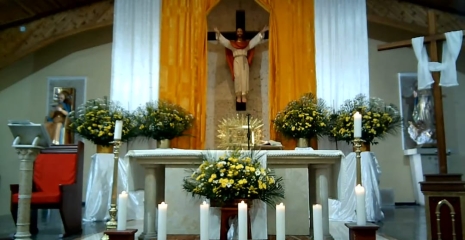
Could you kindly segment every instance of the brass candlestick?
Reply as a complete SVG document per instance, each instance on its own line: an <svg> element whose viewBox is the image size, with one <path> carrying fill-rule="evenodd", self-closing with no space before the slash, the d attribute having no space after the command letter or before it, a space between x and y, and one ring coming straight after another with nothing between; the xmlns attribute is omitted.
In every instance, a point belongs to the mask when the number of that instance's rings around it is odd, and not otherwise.
<svg viewBox="0 0 465 240"><path fill-rule="evenodd" d="M362 185L361 160L361 150L362 142L364 142L365 141L360 138L355 138L353 141L354 146L356 155L356 182L357 184L355 185Z"/></svg>
<svg viewBox="0 0 465 240"><path fill-rule="evenodd" d="M121 140L115 140L112 142L114 147L113 149L114 157L113 179L112 185L111 202L109 213L110 217L110 219L106 224L106 226L107 230L112 229L116 229L117 227L117 189L118 181L119 151L121 144Z"/></svg>

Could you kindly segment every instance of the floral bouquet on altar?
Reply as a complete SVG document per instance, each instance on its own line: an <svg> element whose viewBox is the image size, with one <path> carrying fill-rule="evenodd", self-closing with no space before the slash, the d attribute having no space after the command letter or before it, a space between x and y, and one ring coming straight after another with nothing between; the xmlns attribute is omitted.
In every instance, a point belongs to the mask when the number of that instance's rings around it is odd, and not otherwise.
<svg viewBox="0 0 465 240"><path fill-rule="evenodd" d="M112 141L114 140L114 131L115 123L118 119L123 121L122 136L122 142L128 141L136 136L136 130L137 128L133 120L133 116L130 112L125 110L117 104L104 97L103 99L96 99L88 100L74 111L70 112L68 116L71 122L68 128L83 138L88 140L97 145L104 146L110 146Z"/></svg>
<svg viewBox="0 0 465 240"><path fill-rule="evenodd" d="M161 100L157 102L149 102L143 107L138 108L135 113L135 120L139 126L138 135L141 136L156 140L170 140L176 137L182 136L184 132L193 126L194 119L193 115L188 112L180 106L164 100Z"/></svg>
<svg viewBox="0 0 465 240"><path fill-rule="evenodd" d="M386 104L382 99L373 97L369 98L363 95L357 95L354 99L346 101L335 114L332 120L329 133L335 140L342 140L350 143L354 138L354 120L353 115L358 111L362 116L362 138L366 143L373 144L378 144L377 140L381 139L389 134L396 134L400 128L402 120L399 111L395 105L391 104Z"/></svg>
<svg viewBox="0 0 465 240"><path fill-rule="evenodd" d="M273 121L275 130L286 137L296 139L301 138L305 138L307 139L323 135L327 132L327 129L330 118L330 113L323 99L318 99L311 93L307 93L297 100L291 101L284 110L278 113Z"/></svg>
<svg viewBox="0 0 465 240"><path fill-rule="evenodd" d="M284 193L283 178L275 176L274 171L263 168L260 162L261 154L254 151L231 151L225 157L216 158L208 155L202 155L203 162L189 177L185 177L183 181L183 189L195 196L202 196L213 201L221 203L230 203L236 200L253 200L258 199L272 206L284 198Z"/></svg>

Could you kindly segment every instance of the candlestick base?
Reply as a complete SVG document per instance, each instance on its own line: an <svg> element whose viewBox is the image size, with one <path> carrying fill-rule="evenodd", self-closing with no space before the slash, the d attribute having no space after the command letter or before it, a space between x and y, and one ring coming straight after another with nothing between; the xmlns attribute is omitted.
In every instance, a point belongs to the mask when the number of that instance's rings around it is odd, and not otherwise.
<svg viewBox="0 0 465 240"><path fill-rule="evenodd" d="M106 224L106 229L108 230L112 229L116 229L117 227L117 219L116 221L117 211L116 204L112 204L111 203L109 212L110 218L110 219Z"/></svg>
<svg viewBox="0 0 465 240"><path fill-rule="evenodd" d="M108 230L104 232L104 235L107 235L109 240L135 240L135 233L139 230L135 229L129 229L125 230Z"/></svg>
<svg viewBox="0 0 465 240"><path fill-rule="evenodd" d="M371 223L367 223L366 225L358 225L355 223L345 223L345 226L349 228L349 240L376 240L376 232L379 228L379 226Z"/></svg>

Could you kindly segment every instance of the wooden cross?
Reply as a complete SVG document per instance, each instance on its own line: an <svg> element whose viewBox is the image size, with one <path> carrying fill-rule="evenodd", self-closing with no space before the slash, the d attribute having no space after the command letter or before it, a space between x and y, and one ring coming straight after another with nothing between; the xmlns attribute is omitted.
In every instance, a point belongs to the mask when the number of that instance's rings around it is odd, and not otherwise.
<svg viewBox="0 0 465 240"><path fill-rule="evenodd" d="M239 28L243 29L244 35L244 39L250 40L251 39L256 35L260 32L259 31L255 31L247 32L245 28L245 11L243 10L236 10L236 30ZM234 40L237 38L236 33L236 31L230 31L232 32L221 32L221 33L226 39L230 40ZM246 111L246 103L240 102L236 102L236 111ZM214 32L208 32L207 35L207 40L216 40L216 33ZM264 39L268 39L268 33L267 31L264 35Z"/></svg>
<svg viewBox="0 0 465 240"><path fill-rule="evenodd" d="M447 174L448 170L447 163L447 153L445 135L444 120L443 113L442 90L439 85L440 77L440 72L432 72L432 76L434 80L433 88L434 110L436 126L436 133L439 165L440 174ZM428 31L429 35L424 37L424 43L429 43L429 56L431 62L439 62L438 42L444 41L446 39L444 34L437 34L436 23L436 17L434 11L430 9L428 12ZM389 43L378 46L378 51L388 50L412 46L411 40L404 40L397 42Z"/></svg>

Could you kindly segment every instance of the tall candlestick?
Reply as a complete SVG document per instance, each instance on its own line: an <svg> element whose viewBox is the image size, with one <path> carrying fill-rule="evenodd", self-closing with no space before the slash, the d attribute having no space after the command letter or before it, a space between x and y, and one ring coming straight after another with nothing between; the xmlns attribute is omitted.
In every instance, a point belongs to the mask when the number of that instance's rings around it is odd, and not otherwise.
<svg viewBox="0 0 465 240"><path fill-rule="evenodd" d="M285 207L283 203L278 204L280 205L276 205L276 240L285 240Z"/></svg>
<svg viewBox="0 0 465 240"><path fill-rule="evenodd" d="M121 140L122 134L122 128L123 124L122 120L118 120L115 122L114 135L114 140Z"/></svg>
<svg viewBox="0 0 465 240"><path fill-rule="evenodd" d="M361 138L362 136L362 115L358 112L357 111L354 115L354 138Z"/></svg>
<svg viewBox="0 0 465 240"><path fill-rule="evenodd" d="M209 204L208 204L204 201L200 206L200 228L201 226L200 233L200 240L209 240Z"/></svg>
<svg viewBox="0 0 465 240"><path fill-rule="evenodd" d="M366 225L366 218L365 199L365 191L364 187L359 184L355 187L356 199L356 205L357 225Z"/></svg>
<svg viewBox="0 0 465 240"><path fill-rule="evenodd" d="M157 239L160 240L166 240L167 236L166 229L167 209L168 205L163 202L160 204L158 204L158 226Z"/></svg>
<svg viewBox="0 0 465 240"><path fill-rule="evenodd" d="M128 195L124 190L120 195L119 193L118 203L117 222L117 230L126 230L127 220L127 209L128 199Z"/></svg>
<svg viewBox="0 0 465 240"><path fill-rule="evenodd" d="M242 201L238 205L238 240L247 240L247 204Z"/></svg>
<svg viewBox="0 0 465 240"><path fill-rule="evenodd" d="M317 204L313 205L313 239L316 240L323 240L323 230L322 207L320 204Z"/></svg>

